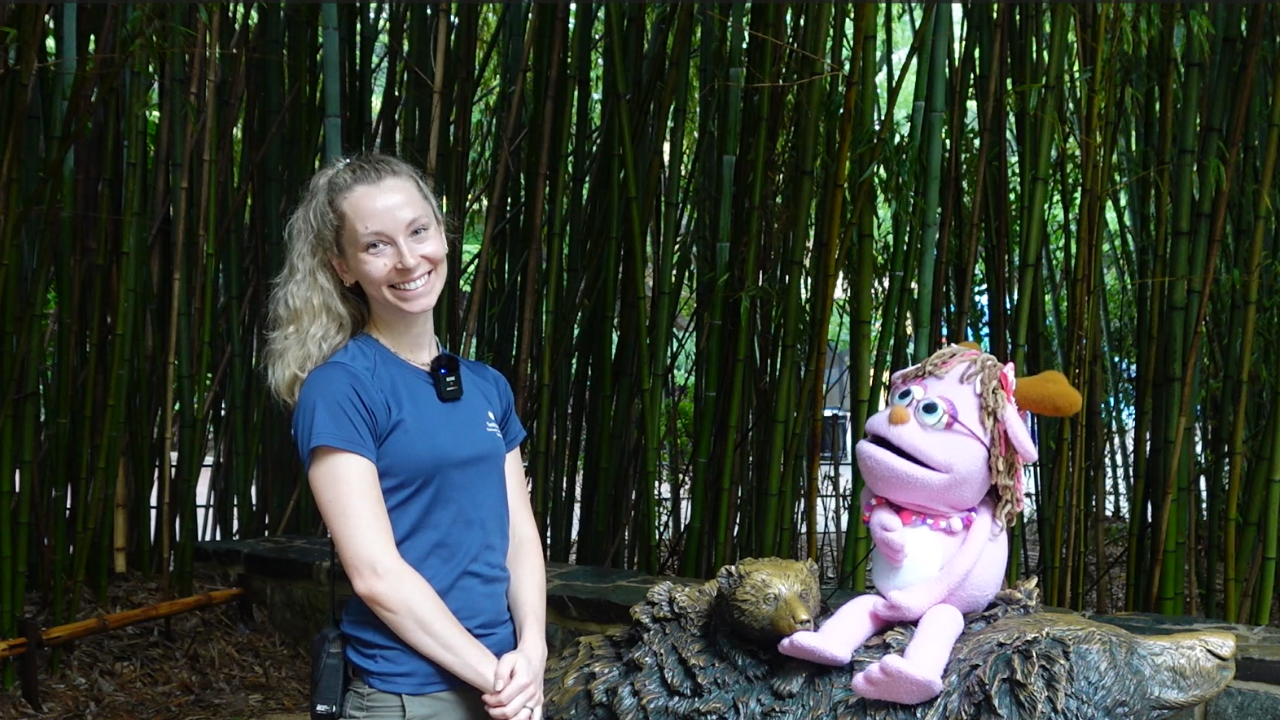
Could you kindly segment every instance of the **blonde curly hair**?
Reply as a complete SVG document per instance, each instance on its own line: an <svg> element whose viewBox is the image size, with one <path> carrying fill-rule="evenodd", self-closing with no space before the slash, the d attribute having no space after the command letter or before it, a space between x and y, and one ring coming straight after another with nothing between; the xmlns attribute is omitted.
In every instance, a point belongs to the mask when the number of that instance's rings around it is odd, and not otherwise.
<svg viewBox="0 0 1280 720"><path fill-rule="evenodd" d="M333 161L314 175L287 224L284 235L286 257L281 271L274 281L269 297L264 362L269 389L289 407L295 404L305 377L366 325L369 317L368 301L359 285L346 288L333 266L330 258L341 255L342 201L354 187L373 185L395 177L414 182L431 208L438 222L444 223L438 201L420 170L393 155L369 153Z"/></svg>
<svg viewBox="0 0 1280 720"><path fill-rule="evenodd" d="M977 382L982 424L990 440L989 455L989 474L998 495L995 516L1007 527L1012 527L1023 507L1022 463L1004 429L1003 416L1008 399L1001 380L1004 364L992 355L960 345L952 345L938 351L918 365L905 369L895 375L895 383L947 375L959 362L970 365L961 376L961 383Z"/></svg>

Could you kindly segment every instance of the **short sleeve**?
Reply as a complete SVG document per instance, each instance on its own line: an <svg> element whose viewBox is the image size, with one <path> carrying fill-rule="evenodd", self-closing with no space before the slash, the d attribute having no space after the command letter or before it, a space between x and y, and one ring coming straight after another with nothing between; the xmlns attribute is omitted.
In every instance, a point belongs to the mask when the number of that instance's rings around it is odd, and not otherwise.
<svg viewBox="0 0 1280 720"><path fill-rule="evenodd" d="M489 366L485 366L491 376L491 382L497 391L499 402L496 420L500 428L505 444L508 453L517 448L528 435L516 412L513 393L509 383L505 377L495 369Z"/></svg>
<svg viewBox="0 0 1280 720"><path fill-rule="evenodd" d="M379 410L381 403L371 383L354 367L345 363L331 361L316 367L304 381L294 412L292 426L294 440L304 467L309 469L312 453L317 447L326 446L358 454L376 464L380 421L387 413Z"/></svg>

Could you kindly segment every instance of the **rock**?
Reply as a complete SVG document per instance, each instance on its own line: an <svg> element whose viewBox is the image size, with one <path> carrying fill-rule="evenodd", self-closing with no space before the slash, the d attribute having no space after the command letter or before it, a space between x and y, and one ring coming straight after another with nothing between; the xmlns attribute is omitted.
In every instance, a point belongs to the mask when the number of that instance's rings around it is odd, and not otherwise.
<svg viewBox="0 0 1280 720"><path fill-rule="evenodd" d="M548 664L545 689L547 719L641 720L787 718L798 720L1038 718L1060 720L1107 718L1155 719L1206 701L1221 691L1234 675L1234 635L1209 631L1145 637L1071 614L1042 611L1034 578L1000 593L987 610L966 616L966 629L956 644L940 697L920 705L906 706L858 698L849 687L852 675L889 652L902 653L915 628L903 623L870 640L845 668L829 668L786 657L775 651L778 639L805 626L817 612L818 584L812 564L772 559L748 560L721 569L716 578L699 587L659 583L632 610L632 625L608 633L584 636Z"/></svg>

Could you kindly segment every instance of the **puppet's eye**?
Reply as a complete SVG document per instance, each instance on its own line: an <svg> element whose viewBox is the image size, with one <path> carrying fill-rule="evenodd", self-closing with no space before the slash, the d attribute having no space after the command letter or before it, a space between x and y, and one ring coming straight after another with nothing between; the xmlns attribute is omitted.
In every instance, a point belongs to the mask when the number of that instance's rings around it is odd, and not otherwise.
<svg viewBox="0 0 1280 720"><path fill-rule="evenodd" d="M941 400L933 398L926 398L916 407L916 415L921 424L932 427L943 428L948 424L951 416Z"/></svg>
<svg viewBox="0 0 1280 720"><path fill-rule="evenodd" d="M893 393L891 400L891 404L897 406L906 406L914 400L920 399L923 395L924 390L923 386L916 384L899 386Z"/></svg>

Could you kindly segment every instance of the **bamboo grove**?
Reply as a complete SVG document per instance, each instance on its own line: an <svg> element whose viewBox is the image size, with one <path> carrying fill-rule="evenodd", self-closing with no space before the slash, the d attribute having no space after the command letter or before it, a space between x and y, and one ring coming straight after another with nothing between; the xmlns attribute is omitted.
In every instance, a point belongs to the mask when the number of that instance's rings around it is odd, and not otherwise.
<svg viewBox="0 0 1280 720"><path fill-rule="evenodd" d="M76 616L79 587L103 589L113 573L139 569L187 587L197 540L319 531L283 410L265 391L260 365L265 294L280 264L282 225L304 181L324 159L375 148L396 152L425 168L439 192L457 245L437 320L446 346L494 364L511 380L530 437L523 452L550 559L703 576L738 556L820 556L829 582L863 588L868 541L859 521L856 478L836 493L820 448L838 350L853 436L882 402L888 371L915 362L945 342L973 338L1026 373L1062 368L1087 399L1079 417L1037 424L1042 459L1028 477L1029 509L1014 535L1014 574L1038 574L1051 604L1198 614L1265 624L1271 620L1280 504L1280 419L1274 169L1280 133L1280 7L1265 5L974 4L359 4L0 4L0 338L0 479L0 550L0 636L12 637L25 602L49 603L58 622Z"/></svg>

